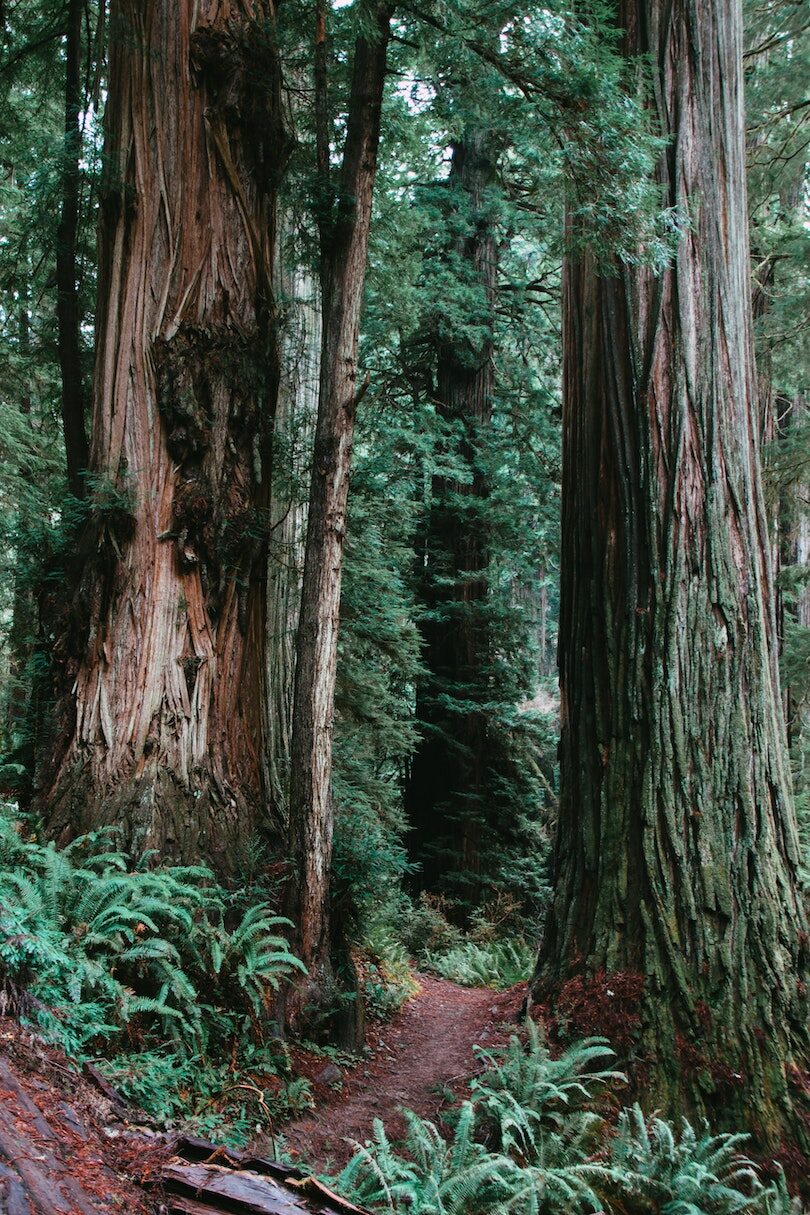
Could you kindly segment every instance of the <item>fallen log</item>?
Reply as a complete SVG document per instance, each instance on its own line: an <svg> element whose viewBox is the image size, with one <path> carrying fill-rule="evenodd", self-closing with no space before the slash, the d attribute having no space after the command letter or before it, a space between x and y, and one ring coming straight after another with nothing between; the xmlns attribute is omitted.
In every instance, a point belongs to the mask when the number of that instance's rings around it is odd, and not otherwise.
<svg viewBox="0 0 810 1215"><path fill-rule="evenodd" d="M49 1092L48 1115L36 1104L5 1059L0 1058L0 1211L5 1215L96 1215L109 1209L108 1198L122 1190L121 1180L102 1158L99 1144L90 1137L77 1111L65 1101L56 1099ZM147 1208L133 1203L130 1208L133 1212Z"/></svg>
<svg viewBox="0 0 810 1215"><path fill-rule="evenodd" d="M132 1112L96 1069L86 1068L83 1075L66 1065L64 1057L9 1020L0 1021L0 1215L108 1215L120 1211L130 1215L294 1215L363 1215L367 1214L297 1168L255 1154L219 1146L207 1140L185 1135L161 1136L131 1124Z"/></svg>
<svg viewBox="0 0 810 1215"><path fill-rule="evenodd" d="M172 1215L287 1215L368 1215L362 1209L342 1198L316 1179L291 1166L247 1153L220 1147L201 1139L180 1136L172 1145L172 1155L160 1171L159 1179L166 1208Z"/></svg>

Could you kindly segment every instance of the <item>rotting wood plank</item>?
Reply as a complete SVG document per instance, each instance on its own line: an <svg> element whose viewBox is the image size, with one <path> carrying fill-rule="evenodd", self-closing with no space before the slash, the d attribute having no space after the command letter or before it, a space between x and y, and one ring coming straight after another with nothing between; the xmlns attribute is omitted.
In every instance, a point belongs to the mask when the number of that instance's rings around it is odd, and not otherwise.
<svg viewBox="0 0 810 1215"><path fill-rule="evenodd" d="M76 1158L65 1154L65 1146L12 1072L5 1060L0 1059L0 1199L2 1212L19 1212L24 1215L97 1215L100 1209L95 1196L88 1192L77 1173ZM71 1121L77 1121L75 1114L71 1111ZM70 1132L73 1138L77 1138L75 1130Z"/></svg>
<svg viewBox="0 0 810 1215"><path fill-rule="evenodd" d="M261 1157L216 1145L208 1141L191 1137L181 1137L173 1142L173 1155L160 1171L159 1177L169 1211L182 1215L198 1215L231 1212L241 1215L366 1215L365 1211L339 1196L321 1182L293 1167Z"/></svg>
<svg viewBox="0 0 810 1215"><path fill-rule="evenodd" d="M164 1187L168 1192L177 1192L209 1201L225 1200L230 1206L214 1208L248 1213L252 1215L310 1215L311 1209L306 1203L300 1202L290 1190L272 1179L259 1174L215 1164L207 1165L172 1162L163 1167L161 1176Z"/></svg>

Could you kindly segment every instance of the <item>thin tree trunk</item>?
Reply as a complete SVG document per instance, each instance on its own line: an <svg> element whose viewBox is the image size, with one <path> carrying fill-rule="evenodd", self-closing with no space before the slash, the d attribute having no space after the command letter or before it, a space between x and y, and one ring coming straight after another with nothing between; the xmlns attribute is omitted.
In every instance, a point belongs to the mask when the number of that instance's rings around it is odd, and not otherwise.
<svg viewBox="0 0 810 1215"><path fill-rule="evenodd" d="M295 261L288 269L289 250L281 249L277 258L279 295L286 302L281 330L281 376L275 428L267 598L267 792L274 819L281 825L289 823L290 759L297 631L298 627L308 505L303 488L310 461L312 437L317 413L321 334L321 312L319 288L315 276Z"/></svg>
<svg viewBox="0 0 810 1215"><path fill-rule="evenodd" d="M422 879L430 889L450 872L460 873L469 899L477 897L482 819L486 816L487 726L485 711L468 707L489 655L483 611L486 596L488 550L483 505L489 492L480 457L481 438L491 423L494 382L493 322L497 291L498 251L487 198L495 178L497 156L491 131L470 127L454 148L448 185L459 196L452 206L463 211L464 231L454 242L452 255L465 269L465 281L476 294L476 318L488 331L474 351L467 340L444 341L437 348L436 405L441 418L464 429L459 456L471 473L470 480L434 477L425 559L420 571L428 617L423 626L427 679L417 695L417 716L424 733L412 763L407 799L413 832L412 849L421 866ZM463 711L448 714L445 703L448 692L466 705Z"/></svg>
<svg viewBox="0 0 810 1215"><path fill-rule="evenodd" d="M792 564L810 571L810 479L806 476L800 480L797 492L799 501L793 541ZM797 624L803 628L810 630L810 584L806 580L800 588L795 605L795 616ZM808 411L808 402L803 394L797 393L792 400L791 416L792 426L796 428L806 423Z"/></svg>
<svg viewBox="0 0 810 1215"><path fill-rule="evenodd" d="M268 493L266 470L278 377L271 275L276 191L289 150L282 117L273 6L209 0L115 0L112 10L96 358L90 468L100 485L92 519L79 544L80 577L57 653L63 695L52 752L40 775L41 802L54 833L63 834L105 823L120 825L129 844L230 864L234 847L260 819L265 576Z"/></svg>
<svg viewBox="0 0 810 1215"><path fill-rule="evenodd" d="M318 413L315 435L300 619L298 631L291 760L289 856L292 870L288 890L288 912L295 925L293 944L309 971L309 980L288 994L286 1016L293 1022L307 1000L318 1000L330 973L331 946L329 892L333 831L332 776L332 737L339 609L348 490L356 407L363 390L356 387L356 366L390 26L391 5L377 5L374 37L360 36L356 41L346 135L336 213L332 224L323 224L322 272L323 326Z"/></svg>
<svg viewBox="0 0 810 1215"><path fill-rule="evenodd" d="M64 141L62 165L62 197L60 218L57 230L56 265L58 352L61 377L61 395L63 430L69 488L75 497L83 499L85 492L85 474L88 462L88 448L84 412L85 407L81 356L80 313L76 260L79 217L82 88L81 81L81 27L85 0L68 0L66 17Z"/></svg>
<svg viewBox="0 0 810 1215"><path fill-rule="evenodd" d="M36 604L32 587L20 551L31 523L29 502L23 492L18 502L16 526L17 538L14 568L14 584L11 619L8 635L9 668L8 673L8 698L6 716L6 729L9 757L25 769L23 779L14 781L13 790L21 804L27 805L30 797L30 784L33 767L33 735L38 725L38 715L32 702L36 701L35 690L31 685L29 666L36 629ZM27 361L30 357L30 321L27 298L23 298L19 311L19 349L25 370L23 374L27 379ZM31 417L31 395L26 387L20 399L20 414L24 417ZM18 471L22 485L32 480L32 471L26 460ZM24 249L26 263L29 254Z"/></svg>
<svg viewBox="0 0 810 1215"><path fill-rule="evenodd" d="M784 595L780 591L778 599L778 619L781 655L785 641L785 629L789 622L810 630L810 586L807 579L810 563L810 485L806 476L800 475L795 481L792 477L783 487L777 501L779 552L779 572L798 568L805 570L805 577L798 583L794 600L786 604ZM778 439L784 443L790 443L794 432L806 423L807 402L800 392L791 397L776 395L776 410L778 414ZM806 696L796 694L796 688L785 682L782 690L790 747L806 727L808 705ZM806 471L810 460L803 462L802 471Z"/></svg>
<svg viewBox="0 0 810 1215"><path fill-rule="evenodd" d="M761 1146L800 1137L792 1068L807 1066L806 927L797 890L797 841L777 671L768 521L761 487L757 387L753 356L745 190L740 9L737 0L631 0L622 8L629 49L650 56L657 109L671 142L661 167L667 204L683 207L692 223L663 277L617 267L614 276L600 275L588 257L569 261L565 274L564 449L560 663L562 690L561 799L555 858L555 891L533 987L535 997L556 993L573 975L595 1001L633 990L616 972L644 982L640 1002L616 1013L626 1029L636 1015L646 1103L670 1113L710 1110L724 1122L749 1126Z"/></svg>

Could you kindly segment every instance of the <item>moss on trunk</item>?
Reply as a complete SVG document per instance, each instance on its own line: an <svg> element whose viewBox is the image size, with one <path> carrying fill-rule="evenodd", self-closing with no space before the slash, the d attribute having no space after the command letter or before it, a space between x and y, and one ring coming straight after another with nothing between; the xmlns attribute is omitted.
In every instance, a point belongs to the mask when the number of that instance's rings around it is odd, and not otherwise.
<svg viewBox="0 0 810 1215"><path fill-rule="evenodd" d="M659 279L640 269L600 273L588 257L569 261L565 277L565 385L560 662L562 689L561 797L553 902L534 982L535 996L556 992L573 975L636 973L643 977L636 1052L644 1068L646 1103L673 1114L692 1109L753 1130L764 1145L806 1136L804 1100L794 1079L807 1063L807 933L796 882L797 841L775 656L774 603L767 518L762 495L748 267L742 110L741 16L736 0L638 1L622 10L629 49L649 55L657 70L653 91L661 121L672 140L661 168L666 203L683 209L690 222L670 267Z"/></svg>

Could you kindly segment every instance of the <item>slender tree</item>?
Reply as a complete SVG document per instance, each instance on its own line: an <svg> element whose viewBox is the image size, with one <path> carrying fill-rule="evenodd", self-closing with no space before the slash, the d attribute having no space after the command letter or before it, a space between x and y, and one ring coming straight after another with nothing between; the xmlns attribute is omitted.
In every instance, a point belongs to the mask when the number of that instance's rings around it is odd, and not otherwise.
<svg viewBox="0 0 810 1215"><path fill-rule="evenodd" d="M277 258L279 295L284 300L280 339L280 383L275 422L267 601L267 714L266 751L268 799L273 817L284 830L289 819L290 761L296 642L306 530L308 476L313 430L317 413L321 328L320 294L317 279L295 248L292 212L285 213Z"/></svg>
<svg viewBox="0 0 810 1215"><path fill-rule="evenodd" d="M796 884L797 844L774 645L774 597L761 478L749 279L743 122L741 16L738 0L631 0L620 7L627 48L652 62L654 106L670 144L660 164L666 204L683 210L689 222L670 267L660 276L619 265L605 273L587 255L569 260L565 276L564 453L560 667L562 690L561 797L555 868L555 893L533 986L537 997L576 975L619 997L616 971L640 976L639 1050L646 1066L646 1099L669 1112L698 1108L753 1128L765 1144L800 1135L791 1070L807 1063L806 928Z"/></svg>
<svg viewBox="0 0 810 1215"><path fill-rule="evenodd" d="M78 498L84 498L88 453L88 445L85 424L85 404L80 331L81 315L77 277L77 244L80 214L80 161L82 141L81 114L83 95L81 76L81 49L84 0L69 0L66 11L64 141L61 172L62 184L61 212L57 230L56 267L58 350L61 378L61 405L68 483L72 494Z"/></svg>
<svg viewBox="0 0 810 1215"><path fill-rule="evenodd" d="M261 806L264 548L269 435L278 382L272 279L275 197L289 150L280 101L280 71L273 4L115 0L112 7L90 472L95 486L93 510L77 545L75 587L55 649L58 702L52 746L39 773L40 802L56 835L111 822L122 828L129 843L226 862L225 848L250 830Z"/></svg>
<svg viewBox="0 0 810 1215"><path fill-rule="evenodd" d="M317 4L315 57L317 148L320 185L322 336L319 392L297 650L291 753L288 914L295 924L293 944L309 971L309 979L288 995L286 1016L294 1021L305 1001L317 1000L331 969L329 894L333 834L332 775L332 740L338 623L348 492L356 408L363 389L356 384L357 356L378 148L392 5L376 3L361 28L355 44L342 164L335 208L329 211L325 5Z"/></svg>

